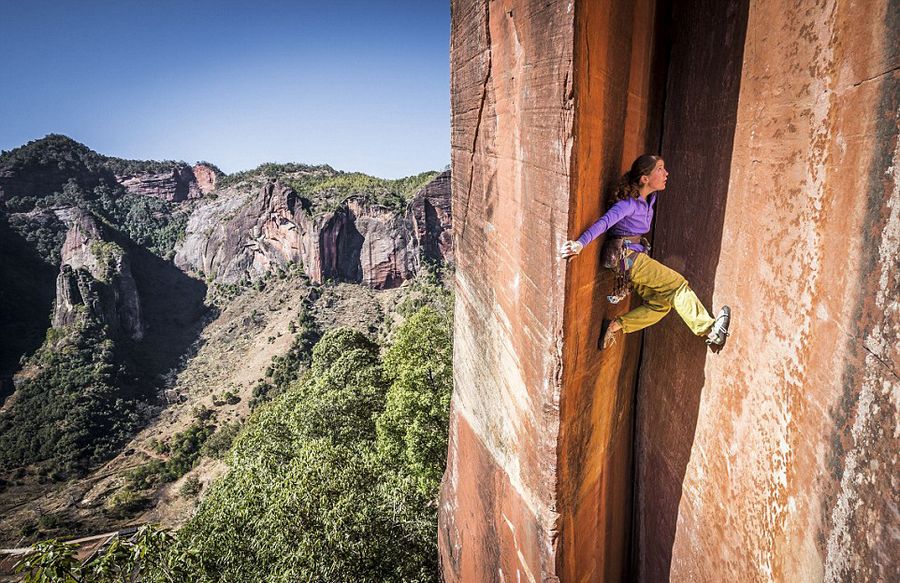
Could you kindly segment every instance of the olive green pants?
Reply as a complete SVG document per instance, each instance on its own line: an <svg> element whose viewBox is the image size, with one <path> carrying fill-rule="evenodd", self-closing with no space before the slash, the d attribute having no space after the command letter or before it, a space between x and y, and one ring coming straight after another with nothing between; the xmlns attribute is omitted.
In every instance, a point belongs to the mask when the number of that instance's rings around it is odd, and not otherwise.
<svg viewBox="0 0 900 583"><path fill-rule="evenodd" d="M693 332L699 336L705 335L713 325L714 320L690 287L686 279L677 272L654 260L644 253L638 253L630 272L630 278L635 290L644 301L642 305L617 318L625 333L631 333L653 325L667 315L673 307Z"/></svg>

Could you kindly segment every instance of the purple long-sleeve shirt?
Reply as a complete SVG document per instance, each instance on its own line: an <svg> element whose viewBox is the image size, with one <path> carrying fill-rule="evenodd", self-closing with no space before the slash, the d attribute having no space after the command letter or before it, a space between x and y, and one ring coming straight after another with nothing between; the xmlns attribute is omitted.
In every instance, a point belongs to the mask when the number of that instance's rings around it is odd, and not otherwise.
<svg viewBox="0 0 900 583"><path fill-rule="evenodd" d="M601 218L592 225L578 238L578 242L585 246L602 234L609 231L610 235L618 237L627 236L643 235L650 231L656 199L656 193L652 193L646 201L632 198L627 199L616 202Z"/></svg>

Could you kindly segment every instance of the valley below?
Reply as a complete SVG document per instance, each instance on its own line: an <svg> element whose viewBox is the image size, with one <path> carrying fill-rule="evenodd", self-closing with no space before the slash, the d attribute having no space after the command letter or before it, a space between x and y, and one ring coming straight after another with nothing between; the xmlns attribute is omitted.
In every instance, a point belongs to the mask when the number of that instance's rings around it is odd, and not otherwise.
<svg viewBox="0 0 900 583"><path fill-rule="evenodd" d="M48 136L0 156L0 274L6 282L0 290L0 331L4 339L0 359L4 401L0 410L0 546L16 549L47 539L72 539L149 523L175 531L191 521L210 489L228 476L236 455L233 445L276 404L313 389L319 378L310 370L344 354L315 357L320 338L333 338L353 354L360 341L382 356L398 349L407 319L428 321L439 327L447 345L433 352L448 361L439 385L432 370L425 378L443 405L429 414L444 435L438 458L445 456L450 379L448 334L453 302L447 283L452 275L449 172L432 172L394 181L335 171L328 166L264 165L252 171L226 176L209 163L127 161L101 155L63 136ZM369 401L365 431L373 438L377 419L379 440L391 438L380 429L404 420L388 416L392 391L404 374L381 372L401 361L386 355L372 386L389 401ZM429 490L394 490L422 497L418 512L433 517L439 465L427 470Z"/></svg>

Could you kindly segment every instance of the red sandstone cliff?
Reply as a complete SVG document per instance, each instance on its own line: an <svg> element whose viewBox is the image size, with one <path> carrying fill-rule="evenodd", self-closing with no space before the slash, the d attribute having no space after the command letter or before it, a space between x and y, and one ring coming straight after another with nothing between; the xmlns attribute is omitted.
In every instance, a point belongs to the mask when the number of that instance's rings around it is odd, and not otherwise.
<svg viewBox="0 0 900 583"><path fill-rule="evenodd" d="M224 190L217 199L208 201L197 208L189 219L186 237L176 250L175 263L182 269L203 274L225 283L256 279L274 269L291 263L300 264L314 283L328 278L363 283L375 288L396 287L416 273L423 259L453 262L450 243L449 172L438 176L414 195L405 212L400 213L356 197L346 200L336 210L315 216L311 212L312 204L287 186L277 182L270 182L255 192Z"/></svg>
<svg viewBox="0 0 900 583"><path fill-rule="evenodd" d="M192 172L195 178L198 190L204 195L208 194L215 190L217 182L219 176L213 168L204 164L195 164L192 168Z"/></svg>
<svg viewBox="0 0 900 583"><path fill-rule="evenodd" d="M449 581L884 581L900 579L900 523L896 490L900 333L898 123L900 86L897 12L885 1L796 7L773 2L536 2L525 0L457 0L452 3L451 62L452 150L456 292L454 386L448 458L439 511L439 543L444 578ZM734 306L733 336L722 352L709 352L674 315L602 353L596 349L601 322L630 308L605 302L611 278L598 265L599 242L568 263L558 261L560 243L581 233L604 210L604 190L639 152L661 149L672 175L658 202L654 255L684 274L708 306Z"/></svg>
<svg viewBox="0 0 900 583"><path fill-rule="evenodd" d="M116 176L116 180L130 193L160 198L172 202L178 202L186 200L199 198L215 189L217 175L213 169L202 164L198 164L191 167L180 163L163 172L143 172L132 175Z"/></svg>

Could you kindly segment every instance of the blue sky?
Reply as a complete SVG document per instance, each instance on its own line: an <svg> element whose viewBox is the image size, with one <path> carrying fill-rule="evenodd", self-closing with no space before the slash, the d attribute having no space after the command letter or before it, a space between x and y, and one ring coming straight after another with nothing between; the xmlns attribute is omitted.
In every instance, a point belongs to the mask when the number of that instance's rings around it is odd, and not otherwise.
<svg viewBox="0 0 900 583"><path fill-rule="evenodd" d="M340 170L357 170L389 179L444 167L449 161L449 0L360 1L159 1L0 0L0 52L4 63L0 86L0 149L8 150L50 133L63 133L103 154L138 159L208 160L228 172L248 169L264 162L328 163Z"/></svg>

